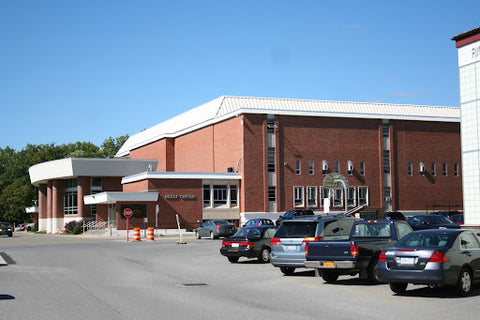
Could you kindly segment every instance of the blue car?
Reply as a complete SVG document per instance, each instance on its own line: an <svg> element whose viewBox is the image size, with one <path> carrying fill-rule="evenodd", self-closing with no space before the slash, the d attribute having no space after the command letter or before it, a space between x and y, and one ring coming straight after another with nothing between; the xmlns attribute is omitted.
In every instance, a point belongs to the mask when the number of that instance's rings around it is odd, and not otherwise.
<svg viewBox="0 0 480 320"><path fill-rule="evenodd" d="M420 215L418 216L408 217L407 221L414 230L434 229L443 228L447 228L458 229L461 227L450 220L450 219L442 215Z"/></svg>

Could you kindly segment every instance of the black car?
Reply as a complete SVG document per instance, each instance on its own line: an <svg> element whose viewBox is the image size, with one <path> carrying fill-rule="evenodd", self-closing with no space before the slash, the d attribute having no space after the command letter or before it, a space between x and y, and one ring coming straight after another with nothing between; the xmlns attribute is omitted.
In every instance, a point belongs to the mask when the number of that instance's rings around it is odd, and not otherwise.
<svg viewBox="0 0 480 320"><path fill-rule="evenodd" d="M0 235L8 235L8 237L12 237L13 233L13 227L9 224L11 223L5 222L0 222Z"/></svg>
<svg viewBox="0 0 480 320"><path fill-rule="evenodd" d="M223 220L211 220L203 223L200 227L196 229L196 238L201 240L201 237L208 237L212 240L219 237L227 237L233 235L236 231L235 225Z"/></svg>
<svg viewBox="0 0 480 320"><path fill-rule="evenodd" d="M256 226L244 227L239 230L231 237L223 240L220 252L222 255L227 257L230 262L237 263L240 257L252 258L256 258L261 262L266 263L270 261L270 255L271 249L270 244L270 240L275 233L276 229L275 227L266 225L267 226Z"/></svg>
<svg viewBox="0 0 480 320"><path fill-rule="evenodd" d="M309 216L313 216L314 214L315 213L311 210L288 210L276 220L276 225L279 226L281 225L284 220L288 220L300 217Z"/></svg>
<svg viewBox="0 0 480 320"><path fill-rule="evenodd" d="M406 219L404 215L400 212L398 211L387 211L389 212L385 212L384 215L386 220L401 220L405 221Z"/></svg>
<svg viewBox="0 0 480 320"><path fill-rule="evenodd" d="M473 281L480 278L480 232L472 229L436 229L434 230L421 230L410 233L397 242L393 247L384 250L380 255L377 266L378 278L382 281L389 282L391 290L400 295L405 292L409 283L428 285L432 287L443 285L453 286L459 295L465 296L471 293Z"/></svg>
<svg viewBox="0 0 480 320"><path fill-rule="evenodd" d="M446 217L442 215L420 215L418 216L408 217L407 221L414 230L434 229L443 228L459 229L461 227L456 224Z"/></svg>

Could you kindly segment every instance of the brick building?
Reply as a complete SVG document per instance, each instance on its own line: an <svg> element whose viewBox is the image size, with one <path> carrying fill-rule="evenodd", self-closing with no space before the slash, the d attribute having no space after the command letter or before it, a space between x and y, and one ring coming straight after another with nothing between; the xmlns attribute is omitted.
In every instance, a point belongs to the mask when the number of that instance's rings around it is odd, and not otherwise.
<svg viewBox="0 0 480 320"><path fill-rule="evenodd" d="M331 211L343 211L346 203L347 209L361 207L362 211L381 217L384 211L398 210L410 215L437 210L462 209L462 187L460 139L460 108L348 102L223 96L130 137L112 160L155 161L155 168L123 175L120 185L122 198L116 198L105 189L98 195L86 194L77 200L87 205L108 206L116 212L115 228L124 229L124 221L120 214L125 206L136 206L139 218L147 218L149 225L154 221L163 228L174 228L176 214L185 228L195 228L204 220L220 218L239 222L253 216L276 218L285 210L310 208L317 212L324 212L324 198L330 199ZM324 186L324 178L333 172L345 177L347 188L333 188ZM137 196L146 192L157 194L157 199L135 201ZM53 175L42 184L54 183ZM96 220L106 219L97 213Z"/></svg>

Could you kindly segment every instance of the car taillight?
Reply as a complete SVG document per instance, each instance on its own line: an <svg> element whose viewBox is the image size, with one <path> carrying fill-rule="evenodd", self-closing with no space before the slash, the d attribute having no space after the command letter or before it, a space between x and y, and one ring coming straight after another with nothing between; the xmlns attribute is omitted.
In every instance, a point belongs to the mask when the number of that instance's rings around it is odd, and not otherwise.
<svg viewBox="0 0 480 320"><path fill-rule="evenodd" d="M315 241L320 241L324 239L323 237L305 237L303 240L302 244L304 244L308 242Z"/></svg>
<svg viewBox="0 0 480 320"><path fill-rule="evenodd" d="M222 247L229 246L231 246L231 243L233 242L229 241L223 241L222 243Z"/></svg>
<svg viewBox="0 0 480 320"><path fill-rule="evenodd" d="M220 225L216 225L216 227L215 228L219 230L220 228L221 230L221 226Z"/></svg>
<svg viewBox="0 0 480 320"><path fill-rule="evenodd" d="M387 262L385 251L382 251L379 256L378 261L381 262Z"/></svg>
<svg viewBox="0 0 480 320"><path fill-rule="evenodd" d="M281 239L279 238L272 238L270 242L271 245L280 245L281 243Z"/></svg>
<svg viewBox="0 0 480 320"><path fill-rule="evenodd" d="M436 262L440 263L444 262L448 262L449 260L444 254L438 251L434 251L431 256L428 262Z"/></svg>
<svg viewBox="0 0 480 320"><path fill-rule="evenodd" d="M359 255L359 250L357 245L351 244L350 247L350 253L352 257L358 257Z"/></svg>

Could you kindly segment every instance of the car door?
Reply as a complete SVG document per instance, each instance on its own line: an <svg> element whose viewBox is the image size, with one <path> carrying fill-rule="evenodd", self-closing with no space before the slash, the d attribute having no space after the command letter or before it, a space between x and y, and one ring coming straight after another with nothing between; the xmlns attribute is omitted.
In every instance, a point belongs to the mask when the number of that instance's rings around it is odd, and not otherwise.
<svg viewBox="0 0 480 320"><path fill-rule="evenodd" d="M480 278L480 244L478 240L479 238L472 232L467 232L460 233L460 246L462 257L465 263L468 263L471 267L473 271L473 278Z"/></svg>

